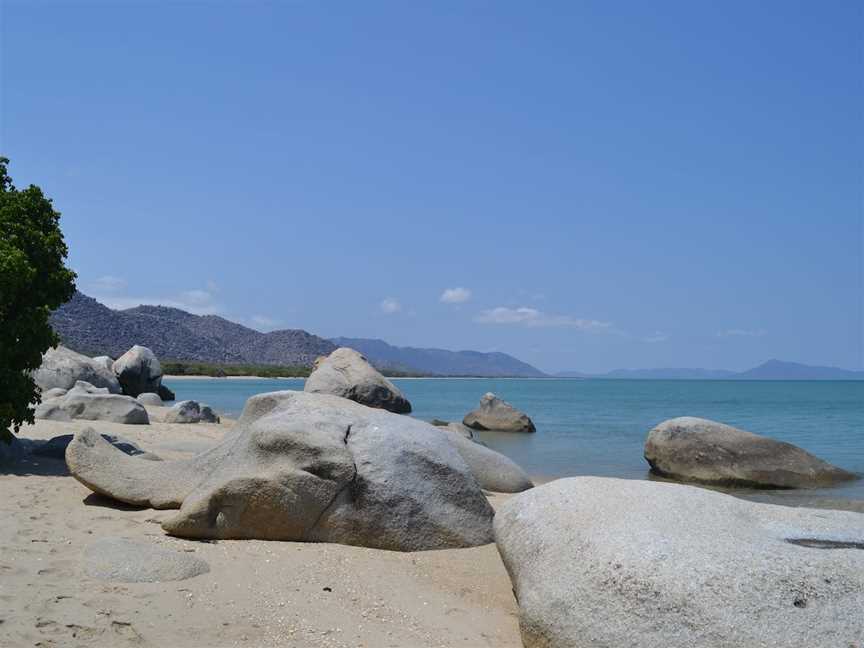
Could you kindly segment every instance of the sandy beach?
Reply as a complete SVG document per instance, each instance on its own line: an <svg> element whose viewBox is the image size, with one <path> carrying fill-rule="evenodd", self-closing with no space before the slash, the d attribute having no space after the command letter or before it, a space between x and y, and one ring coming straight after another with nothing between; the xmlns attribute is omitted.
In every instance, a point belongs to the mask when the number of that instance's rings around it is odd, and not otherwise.
<svg viewBox="0 0 864 648"><path fill-rule="evenodd" d="M494 544L470 549L401 553L330 544L253 541L196 542L167 536L158 524L174 512L129 507L93 494L69 475L63 460L32 456L26 461L0 470L0 508L3 520L0 530L0 622L3 646L170 646L174 647L283 646L373 647L398 646L520 646L516 606L510 582ZM210 572L184 581L156 583L118 583L91 579L82 570L82 553L95 539L114 536L193 553L209 563ZM164 408L150 408L152 424L136 426L101 422L40 422L21 429L19 438L44 439L71 433L89 425L101 432L117 434L164 458L179 458L212 446L233 423L180 425L161 423ZM490 494L493 505L507 496Z"/></svg>

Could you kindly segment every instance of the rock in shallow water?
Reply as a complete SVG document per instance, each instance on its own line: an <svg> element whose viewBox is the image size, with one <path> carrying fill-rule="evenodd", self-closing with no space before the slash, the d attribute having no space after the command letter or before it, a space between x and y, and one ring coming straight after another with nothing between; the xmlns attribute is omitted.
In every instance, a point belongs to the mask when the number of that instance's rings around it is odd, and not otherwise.
<svg viewBox="0 0 864 648"><path fill-rule="evenodd" d="M87 546L84 553L84 570L89 577L103 580L121 582L158 582L184 580L209 572L209 565L203 560L189 553L120 538L107 537L96 541Z"/></svg>
<svg viewBox="0 0 864 648"><path fill-rule="evenodd" d="M373 367L364 356L352 349L344 347L332 352L328 357L318 359L314 370L305 382L304 391L310 393L330 394L348 399L370 407L383 409L396 413L405 414L411 412L411 404L402 394L398 388Z"/></svg>
<svg viewBox="0 0 864 648"><path fill-rule="evenodd" d="M794 508L753 503L695 487L643 481L583 477L555 481L512 498L500 506L494 525L499 550L513 582L520 609L520 626L525 647L576 646L583 648L635 646L642 648L735 648L758 646L793 648L834 648L860 645L864 631L864 551L855 547L864 542L864 515L858 513Z"/></svg>
<svg viewBox="0 0 864 648"><path fill-rule="evenodd" d="M857 478L854 474L829 464L794 445L757 435L714 421L693 417L680 417L665 421L650 431L645 446L644 454L653 471L659 475L678 480L720 485L777 488L805 488L826 486Z"/></svg>
<svg viewBox="0 0 864 648"><path fill-rule="evenodd" d="M251 397L229 437L220 445L187 461L142 462L125 456L91 430L77 434L67 451L67 463L74 477L93 490L131 504L180 509L176 516L165 521L162 527L173 535L198 538L244 538L323 541L405 551L474 546L491 542L493 512L465 461L444 433L421 421L366 407L340 397L285 391Z"/></svg>
<svg viewBox="0 0 864 648"><path fill-rule="evenodd" d="M532 433L536 431L534 423L528 416L494 394L490 392L484 395L481 399L479 407L466 415L463 420L464 425L479 430L491 430L509 432L525 432Z"/></svg>

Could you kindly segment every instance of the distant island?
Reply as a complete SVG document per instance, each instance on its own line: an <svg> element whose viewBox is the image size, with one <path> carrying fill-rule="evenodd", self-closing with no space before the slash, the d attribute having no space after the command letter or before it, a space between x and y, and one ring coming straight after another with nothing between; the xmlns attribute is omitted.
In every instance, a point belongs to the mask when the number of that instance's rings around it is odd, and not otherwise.
<svg viewBox="0 0 864 648"><path fill-rule="evenodd" d="M814 366L772 359L756 367L741 372L695 368L620 369L600 374L591 374L575 371L558 372L554 376L564 378L638 379L653 380L769 380L864 380L864 371L852 371L834 367Z"/></svg>

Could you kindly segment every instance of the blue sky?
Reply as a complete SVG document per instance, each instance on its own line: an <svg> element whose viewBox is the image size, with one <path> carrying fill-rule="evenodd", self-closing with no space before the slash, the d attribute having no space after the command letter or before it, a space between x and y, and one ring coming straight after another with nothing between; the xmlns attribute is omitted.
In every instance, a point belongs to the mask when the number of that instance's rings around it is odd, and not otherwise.
<svg viewBox="0 0 864 648"><path fill-rule="evenodd" d="M220 314L263 330L300 327L324 336L380 337L394 344L507 351L546 370L681 366L742 369L771 358L862 368L862 110L864 103L860 2L544 2L50 3L3 1L0 143L17 184L38 183L56 202L82 290L116 307L157 302Z"/></svg>

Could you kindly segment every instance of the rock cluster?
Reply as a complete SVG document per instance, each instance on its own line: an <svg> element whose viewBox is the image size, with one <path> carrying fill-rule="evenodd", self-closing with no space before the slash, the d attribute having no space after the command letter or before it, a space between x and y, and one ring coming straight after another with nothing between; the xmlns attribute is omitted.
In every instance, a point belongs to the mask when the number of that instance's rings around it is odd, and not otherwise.
<svg viewBox="0 0 864 648"><path fill-rule="evenodd" d="M53 389L59 389L68 390L73 388L78 381L86 382L98 388L104 388L111 393L118 394L122 392L120 383L112 370L105 365L101 360L93 359L62 346L50 349L44 354L41 366L33 374L33 379L43 392Z"/></svg>
<svg viewBox="0 0 864 648"><path fill-rule="evenodd" d="M162 405L163 395L173 400L174 395L161 384L162 372L158 360L148 348L135 345L115 362L105 355L90 359L61 345L44 353L42 364L33 374L34 380L42 391L42 401L35 411L36 418L58 420L84 419L89 420L103 420L131 424L145 424L149 422L142 404L154 406ZM210 410L208 416L218 419ZM139 402L131 397L141 396Z"/></svg>
<svg viewBox="0 0 864 648"><path fill-rule="evenodd" d="M365 357L353 349L342 347L332 352L329 356L320 358L316 361L314 370L306 380L304 391L310 393L330 394L348 399L370 407L383 409L396 413L405 414L411 412L411 404L402 394L399 389L372 366Z"/></svg>
<svg viewBox="0 0 864 648"><path fill-rule="evenodd" d="M67 392L55 387L50 398L44 398L36 408L34 415L39 419L66 421L75 419L108 421L126 424L149 424L149 418L146 409L135 399L128 396L109 393L108 388L98 388L86 382L79 381Z"/></svg>

